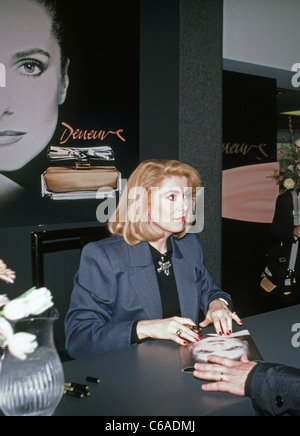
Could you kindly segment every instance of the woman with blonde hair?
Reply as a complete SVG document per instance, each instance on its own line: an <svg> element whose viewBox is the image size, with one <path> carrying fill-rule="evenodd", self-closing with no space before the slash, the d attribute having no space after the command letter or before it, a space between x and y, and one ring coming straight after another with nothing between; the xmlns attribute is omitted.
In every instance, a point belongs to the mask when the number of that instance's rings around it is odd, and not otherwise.
<svg viewBox="0 0 300 436"><path fill-rule="evenodd" d="M198 322L200 309L206 314L206 319L199 326L204 327L213 323L218 334L230 335L232 331L232 319L241 325L241 320L230 311L232 303L229 295L214 285L213 281L203 263L203 254L199 238L194 234L188 232L194 220L197 191L201 185L200 176L193 168L177 161L162 160L149 160L139 165L130 178L118 206L109 223L109 229L113 236L107 239L87 245L83 250L80 267L76 277L69 310L66 319L66 348L71 357L76 358L127 347L149 339L171 340L181 345L200 340Z"/></svg>

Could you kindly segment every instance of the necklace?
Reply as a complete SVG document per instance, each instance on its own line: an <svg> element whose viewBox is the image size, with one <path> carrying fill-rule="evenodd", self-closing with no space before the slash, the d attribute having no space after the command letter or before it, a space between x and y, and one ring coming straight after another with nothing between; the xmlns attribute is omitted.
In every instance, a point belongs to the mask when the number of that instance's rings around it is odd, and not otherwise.
<svg viewBox="0 0 300 436"><path fill-rule="evenodd" d="M171 275L170 274L170 269L172 265L170 261L166 255L162 255L164 256L161 256L161 260L158 262L159 266L158 270L157 268L158 273L164 272L163 273L167 276Z"/></svg>

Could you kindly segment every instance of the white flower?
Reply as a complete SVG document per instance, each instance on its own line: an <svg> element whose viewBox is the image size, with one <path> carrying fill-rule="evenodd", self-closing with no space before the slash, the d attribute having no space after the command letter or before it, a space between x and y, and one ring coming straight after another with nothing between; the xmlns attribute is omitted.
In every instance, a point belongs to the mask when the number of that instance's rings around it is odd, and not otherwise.
<svg viewBox="0 0 300 436"><path fill-rule="evenodd" d="M0 295L0 307L2 307L9 303L10 300L7 297L7 295Z"/></svg>
<svg viewBox="0 0 300 436"><path fill-rule="evenodd" d="M25 298L19 298L21 299L16 299L11 301L4 307L3 312L4 315L8 320L13 321L20 320L20 319L29 317L30 313L29 311L29 307Z"/></svg>
<svg viewBox="0 0 300 436"><path fill-rule="evenodd" d="M46 311L47 309L52 308L54 304L52 300L52 295L50 291L46 288L41 288L33 291L26 297L30 312L31 315L39 315Z"/></svg>
<svg viewBox="0 0 300 436"><path fill-rule="evenodd" d="M284 186L287 190L291 190L294 189L295 185L295 181L293 179L289 178L285 180L283 184Z"/></svg>
<svg viewBox="0 0 300 436"><path fill-rule="evenodd" d="M10 337L6 342L8 348L10 353L16 358L23 361L27 359L27 355L33 353L38 346L38 344L36 340L36 336L28 333L20 332Z"/></svg>
<svg viewBox="0 0 300 436"><path fill-rule="evenodd" d="M0 344L1 346L5 346L6 341L13 336L14 332L12 327L10 323L5 319L2 317L0 317Z"/></svg>
<svg viewBox="0 0 300 436"><path fill-rule="evenodd" d="M11 321L15 321L20 319L29 317L31 315L39 315L41 314L54 305L52 298L51 292L46 288L41 288L33 290L28 293L23 297L18 298L8 303L3 309L3 313L6 318Z"/></svg>

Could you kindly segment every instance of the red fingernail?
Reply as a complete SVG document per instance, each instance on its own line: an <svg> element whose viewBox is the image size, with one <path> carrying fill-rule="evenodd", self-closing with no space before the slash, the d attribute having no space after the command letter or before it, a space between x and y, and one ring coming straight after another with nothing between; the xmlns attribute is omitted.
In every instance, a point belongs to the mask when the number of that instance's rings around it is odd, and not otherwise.
<svg viewBox="0 0 300 436"><path fill-rule="evenodd" d="M222 336L222 332L219 332L219 336Z"/></svg>

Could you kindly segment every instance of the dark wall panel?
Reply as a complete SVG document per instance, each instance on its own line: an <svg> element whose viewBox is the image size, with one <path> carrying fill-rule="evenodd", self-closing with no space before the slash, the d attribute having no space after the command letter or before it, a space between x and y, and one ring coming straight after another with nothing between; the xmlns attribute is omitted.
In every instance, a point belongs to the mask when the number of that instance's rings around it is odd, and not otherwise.
<svg viewBox="0 0 300 436"><path fill-rule="evenodd" d="M180 107L179 154L180 160L195 167L200 173L205 191L205 227L200 237L204 247L206 263L209 270L217 283L221 284L221 212L222 178L222 51L223 25L223 0L181 0L180 47Z"/></svg>

